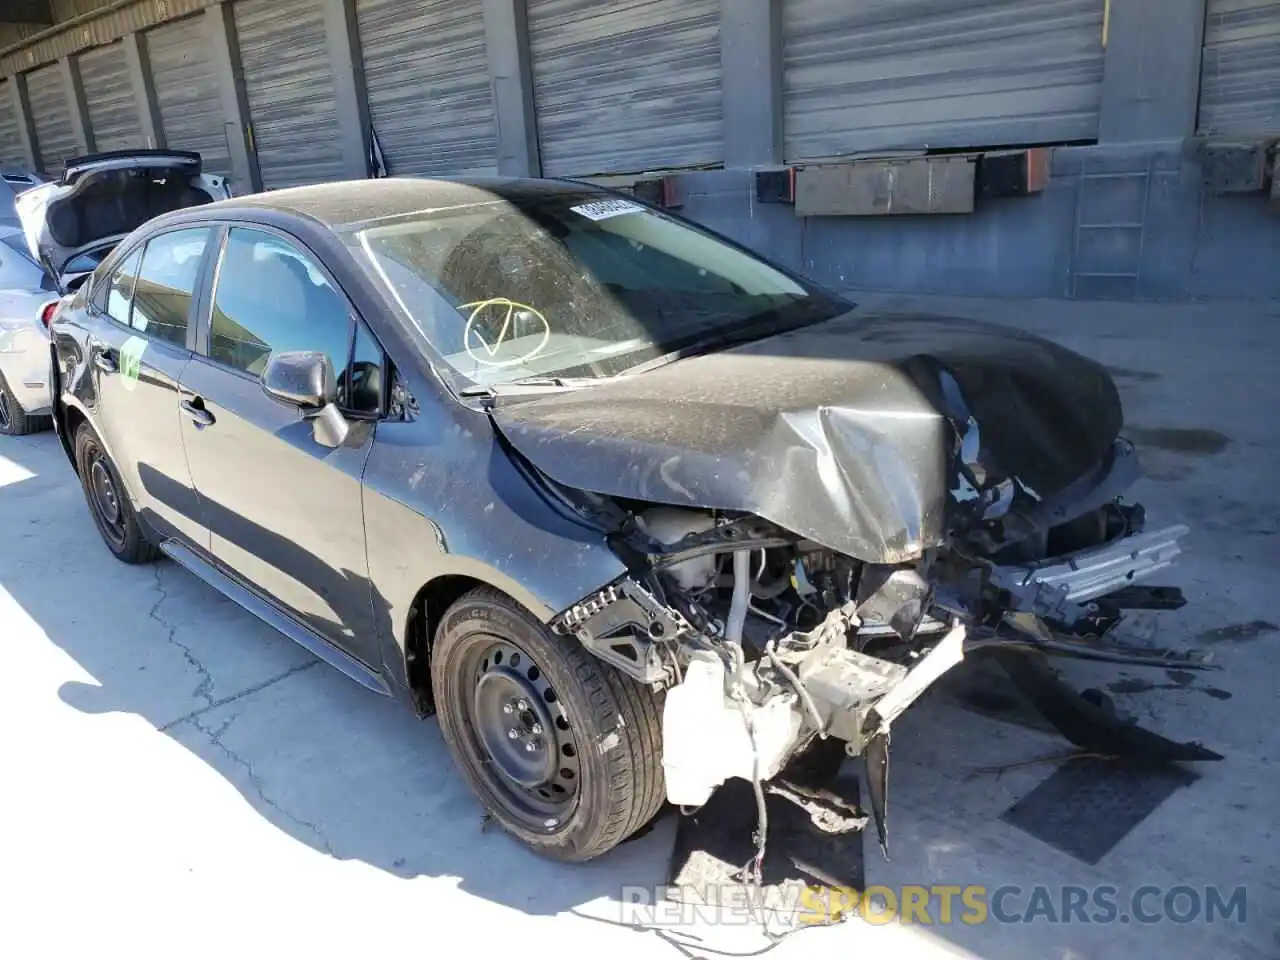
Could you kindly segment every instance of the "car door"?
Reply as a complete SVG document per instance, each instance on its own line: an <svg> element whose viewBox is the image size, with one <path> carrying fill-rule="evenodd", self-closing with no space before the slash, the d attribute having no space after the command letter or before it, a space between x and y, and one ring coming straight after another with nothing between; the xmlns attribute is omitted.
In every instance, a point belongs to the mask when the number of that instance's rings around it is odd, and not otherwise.
<svg viewBox="0 0 1280 960"><path fill-rule="evenodd" d="M233 226L226 234L214 276L208 321L199 352L183 375L183 430L193 478L211 533L211 553L222 565L324 637L374 668L382 666L373 637L360 483L381 407L382 350L319 261L292 239L264 228ZM336 449L323 445L313 433L314 422L264 392L260 378L271 353L300 350L327 353L339 375L339 406L353 429Z"/></svg>
<svg viewBox="0 0 1280 960"><path fill-rule="evenodd" d="M207 546L208 535L191 482L180 431L178 379L192 356L194 297L207 255L212 255L213 230L204 227L180 229L158 234L129 252L107 276L97 279L89 300L88 351L96 389L96 425L146 523L161 537L179 536L201 547Z"/></svg>

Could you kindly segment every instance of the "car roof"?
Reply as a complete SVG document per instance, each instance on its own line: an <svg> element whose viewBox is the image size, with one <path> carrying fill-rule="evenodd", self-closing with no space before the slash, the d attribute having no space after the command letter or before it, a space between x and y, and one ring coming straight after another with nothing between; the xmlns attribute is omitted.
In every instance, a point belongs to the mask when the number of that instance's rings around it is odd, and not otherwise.
<svg viewBox="0 0 1280 960"><path fill-rule="evenodd" d="M552 198L602 192L600 188L586 183L562 180L491 177L448 179L410 178L406 177L343 181L268 191L220 201L183 211L192 216L231 216L237 212L272 211L305 216L337 230L393 216L491 200Z"/></svg>

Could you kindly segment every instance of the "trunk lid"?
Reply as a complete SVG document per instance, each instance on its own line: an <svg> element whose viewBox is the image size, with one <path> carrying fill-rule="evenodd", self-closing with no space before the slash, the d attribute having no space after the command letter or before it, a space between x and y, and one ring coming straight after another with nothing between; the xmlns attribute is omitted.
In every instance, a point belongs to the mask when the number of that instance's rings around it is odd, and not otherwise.
<svg viewBox="0 0 1280 960"><path fill-rule="evenodd" d="M101 257L132 231L154 217L177 209L211 202L231 196L226 178L204 174L199 153L171 150L145 150L96 154L70 160L60 178L21 192L13 201L31 251L63 288L69 278L91 271Z"/></svg>

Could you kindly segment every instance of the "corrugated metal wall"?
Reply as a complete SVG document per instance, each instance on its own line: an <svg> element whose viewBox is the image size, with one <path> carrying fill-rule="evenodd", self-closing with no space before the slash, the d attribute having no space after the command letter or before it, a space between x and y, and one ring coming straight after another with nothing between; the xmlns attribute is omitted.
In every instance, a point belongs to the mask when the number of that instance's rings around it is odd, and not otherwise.
<svg viewBox="0 0 1280 960"><path fill-rule="evenodd" d="M233 5L254 142L264 190L342 178L343 170L339 124L326 37L322 0L242 0Z"/></svg>
<svg viewBox="0 0 1280 960"><path fill-rule="evenodd" d="M192 150L202 154L207 172L230 175L230 158L222 100L215 69L209 57L210 43L202 14L147 31L143 36L150 62L165 144L170 148Z"/></svg>
<svg viewBox="0 0 1280 960"><path fill-rule="evenodd" d="M485 45L481 0L420 0L408 5L402 0L357 0L357 19L371 119L392 175L492 173L496 171L496 142L494 112Z"/></svg>
<svg viewBox="0 0 1280 960"><path fill-rule="evenodd" d="M12 106L10 81L0 81L0 165L25 168L27 164L21 142L17 117Z"/></svg>
<svg viewBox="0 0 1280 960"><path fill-rule="evenodd" d="M115 41L131 33L142 31L219 3L224 0L137 0L115 7L104 1L92 9L104 11L77 24L49 31L47 36L22 49L0 57L0 72L7 74L27 70L35 66L56 61L78 52Z"/></svg>
<svg viewBox="0 0 1280 960"><path fill-rule="evenodd" d="M47 25L27 23L12 23L2 22L0 26L0 48L20 43L29 37L46 29Z"/></svg>
<svg viewBox="0 0 1280 960"><path fill-rule="evenodd" d="M1280 0L1209 0L1202 68L1199 131L1204 134L1249 134L1280 135Z"/></svg>
<svg viewBox="0 0 1280 960"><path fill-rule="evenodd" d="M130 79L126 54L123 41L85 52L78 57L95 150L99 152L149 146L143 138L137 105Z"/></svg>
<svg viewBox="0 0 1280 960"><path fill-rule="evenodd" d="M54 22L61 22L86 13L101 9L109 5L114 0L52 0L51 5Z"/></svg>
<svg viewBox="0 0 1280 960"><path fill-rule="evenodd" d="M723 160L719 0L616 0L607 4L589 0L528 0L528 19L540 150L544 174L557 175L634 172L661 168L717 164Z"/></svg>
<svg viewBox="0 0 1280 960"><path fill-rule="evenodd" d="M791 161L894 148L971 147L1089 140L1096 137L1103 70L1102 28L1105 0L858 0L787 0L783 7L785 156Z"/></svg>
<svg viewBox="0 0 1280 960"><path fill-rule="evenodd" d="M71 109L62 73L57 64L33 71L27 75L29 102L37 139L38 167L53 176L60 172L66 160L76 155L79 151L72 123Z"/></svg>

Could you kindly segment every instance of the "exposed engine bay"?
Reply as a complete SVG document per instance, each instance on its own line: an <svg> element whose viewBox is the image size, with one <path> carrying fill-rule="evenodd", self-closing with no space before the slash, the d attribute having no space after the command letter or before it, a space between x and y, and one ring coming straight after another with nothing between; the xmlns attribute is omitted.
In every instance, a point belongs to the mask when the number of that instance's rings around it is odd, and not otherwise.
<svg viewBox="0 0 1280 960"><path fill-rule="evenodd" d="M1134 665L1213 669L1193 656L1158 650L1136 630L1129 609L1175 609L1184 602L1179 591L1145 585L1177 557L1186 526L1149 529L1142 506L1122 500L1141 474L1133 445L1124 439L1120 393L1105 367L1030 333L973 320L852 310L826 320L583 389L548 391L492 406L501 437L548 495L603 537L625 571L555 614L550 625L641 683L664 691L663 762L669 801L687 808L704 802L728 779L752 782L765 834L761 785L786 786L790 769L855 755L865 758L870 815L885 846L889 742L895 721L939 679L978 651L992 659L1043 719L1083 750L1163 761L1219 758L1199 744L1176 743L1124 720L1075 689L1049 666L1054 657L1081 657Z"/></svg>
<svg viewBox="0 0 1280 960"><path fill-rule="evenodd" d="M665 506L588 494L578 505L608 520L616 532L610 542L631 572L557 616L552 625L638 681L666 691L663 721L663 760L668 801L685 808L702 806L722 783L736 777L753 782L762 810L761 785L823 741L840 741L847 755L866 759L872 816L887 855L886 814L889 740L894 722L937 680L977 650L990 648L1145 665L1201 667L1195 660L1126 639L1125 609L1180 606L1178 591L1137 586L1172 563L1189 528L1179 525L1148 531L1142 506L1120 500L1140 473L1132 445L1116 439L1109 457L1087 476L1048 499L999 484L951 494L968 516L951 526L946 543L902 564L863 562L748 513ZM1177 759L1212 759L1216 754L1140 731ZM1049 718L1062 725L1062 710Z"/></svg>

